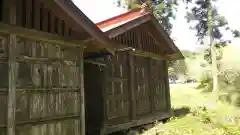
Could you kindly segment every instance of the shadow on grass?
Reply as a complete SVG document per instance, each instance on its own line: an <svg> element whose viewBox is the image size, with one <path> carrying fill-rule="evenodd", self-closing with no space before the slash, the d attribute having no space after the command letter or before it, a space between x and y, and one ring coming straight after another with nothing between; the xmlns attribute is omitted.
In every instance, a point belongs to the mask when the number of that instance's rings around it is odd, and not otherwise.
<svg viewBox="0 0 240 135"><path fill-rule="evenodd" d="M178 108L173 110L174 114L174 117L182 117L190 113L190 108L188 107L181 107L183 108Z"/></svg>

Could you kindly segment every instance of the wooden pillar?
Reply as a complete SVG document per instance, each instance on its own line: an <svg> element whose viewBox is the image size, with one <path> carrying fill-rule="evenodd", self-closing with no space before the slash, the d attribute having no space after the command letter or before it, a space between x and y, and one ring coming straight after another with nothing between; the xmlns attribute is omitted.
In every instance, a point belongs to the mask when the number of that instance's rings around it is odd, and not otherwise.
<svg viewBox="0 0 240 135"><path fill-rule="evenodd" d="M149 95L150 107L151 113L153 113L155 108L154 98L154 94L153 90L154 92L153 86L155 82L156 81L152 80L151 76L154 74L155 70L153 72L151 69L151 64L152 58L148 58L148 87Z"/></svg>
<svg viewBox="0 0 240 135"><path fill-rule="evenodd" d="M7 126L7 135L15 135L15 121L16 103L16 64L15 48L16 46L16 35L12 34L10 34L9 37L9 43L8 47L9 51L8 56L8 74L9 78L8 82L8 101ZM16 0L9 0L8 6L9 12L9 23L13 25L17 24L16 23Z"/></svg>
<svg viewBox="0 0 240 135"><path fill-rule="evenodd" d="M80 56L80 83L81 81L80 88L80 102L81 100L80 107L80 133L81 135L85 135L86 134L85 127L85 100L84 85L84 62L83 49L81 49Z"/></svg>
<svg viewBox="0 0 240 135"><path fill-rule="evenodd" d="M165 91L166 89L165 97L166 95L167 107L167 111L171 111L171 104L170 89L169 85L168 72L168 67L167 60L164 60L163 63L164 75L164 79L165 81L164 82L166 86L166 87Z"/></svg>
<svg viewBox="0 0 240 135"><path fill-rule="evenodd" d="M134 56L130 53L128 53L129 61L129 84L130 98L129 102L130 100L130 113L131 119L135 119L136 115L136 105L135 90L135 76L134 61Z"/></svg>

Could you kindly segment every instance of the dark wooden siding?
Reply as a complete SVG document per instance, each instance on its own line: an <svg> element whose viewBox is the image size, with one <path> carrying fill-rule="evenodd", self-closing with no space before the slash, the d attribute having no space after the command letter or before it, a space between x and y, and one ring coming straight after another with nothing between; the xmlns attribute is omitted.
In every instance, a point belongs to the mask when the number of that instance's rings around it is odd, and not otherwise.
<svg viewBox="0 0 240 135"><path fill-rule="evenodd" d="M121 44L141 50L148 52L150 52L158 54L163 54L164 52L164 50L159 46L157 41L155 40L151 34L151 33L144 29L134 28L133 29L126 32L112 39L114 40L121 43Z"/></svg>
<svg viewBox="0 0 240 135"><path fill-rule="evenodd" d="M22 135L20 134L29 135L46 134L46 133L54 135L55 134L63 135L72 134L79 135L80 133L80 92L80 84L83 83L80 78L80 59L81 55L79 55L81 48L74 47L70 47L67 49L63 46L56 44L47 43L18 37L17 40L17 47L15 52L17 57L16 80L16 125L17 123L16 135ZM7 100L8 74L7 55L8 36L1 35L0 39L2 52L1 58L1 73L0 94L0 120L0 134L7 125L6 117L7 119Z"/></svg>
<svg viewBox="0 0 240 135"><path fill-rule="evenodd" d="M146 118L154 117L162 114L163 113L170 113L169 89L167 81L168 81L166 65L164 60L158 60L148 57L137 56L130 52L121 52L117 54L117 55L105 60L107 64L108 68L105 69L106 75L106 86L104 90L105 100L105 112L106 118L104 124L110 125L123 124L127 122L131 122L135 120L140 120ZM149 32L144 29L135 28L122 34L112 39L124 45L135 48L142 51L155 53L156 54L164 55L164 50L158 45L156 40L151 36L151 32Z"/></svg>
<svg viewBox="0 0 240 135"><path fill-rule="evenodd" d="M16 25L27 28L35 29L41 31L47 32L61 36L74 36L74 37L78 36L76 32L73 29L73 28L67 25L64 20L61 19L61 17L57 16L49 9L45 7L44 3L39 0L16 0L17 4L17 12ZM8 10L9 7L8 0L1 0L0 5L0 22L7 23L8 25L9 21Z"/></svg>
<svg viewBox="0 0 240 135"><path fill-rule="evenodd" d="M45 8L43 4L37 0L4 0L0 2L1 9L0 24L2 29L0 31L0 71L1 75L0 80L0 134L17 135L41 135L45 134L54 135L65 135L72 134L76 135L85 134L84 122L83 105L84 101L83 88L83 46L64 42L66 38L61 37L64 35L70 36L73 35L64 29L71 29L58 17L54 23L52 11ZM40 30L38 31L28 30L30 29Z"/></svg>

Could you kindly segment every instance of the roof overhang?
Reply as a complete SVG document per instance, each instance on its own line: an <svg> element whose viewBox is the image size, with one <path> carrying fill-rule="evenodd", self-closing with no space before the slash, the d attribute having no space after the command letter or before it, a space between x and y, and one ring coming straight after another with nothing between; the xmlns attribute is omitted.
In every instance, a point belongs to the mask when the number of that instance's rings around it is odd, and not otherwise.
<svg viewBox="0 0 240 135"><path fill-rule="evenodd" d="M64 19L64 21L65 21L73 27L73 29L80 33L84 30L88 33L95 39L99 42L97 45L98 49L101 50L106 50L112 54L116 53L115 52L114 45L115 43L108 38L89 18L71 1L73 0L41 0L47 8L51 9L54 14ZM77 39L72 39L75 40L79 40ZM85 42L86 44L89 42ZM86 47L88 47L87 44Z"/></svg>

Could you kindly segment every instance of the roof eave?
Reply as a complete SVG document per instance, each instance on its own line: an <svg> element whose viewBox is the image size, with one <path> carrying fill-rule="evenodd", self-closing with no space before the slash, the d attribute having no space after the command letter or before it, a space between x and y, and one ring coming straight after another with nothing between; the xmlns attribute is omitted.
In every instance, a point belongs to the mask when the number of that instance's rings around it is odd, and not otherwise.
<svg viewBox="0 0 240 135"><path fill-rule="evenodd" d="M106 48L110 53L114 54L115 52L113 45L113 44L105 34L89 19L88 18L71 0L53 0L60 8L68 14L78 25L83 27L89 34L95 38L103 45L104 45L103 48ZM49 0L45 0L43 1L47 1Z"/></svg>

